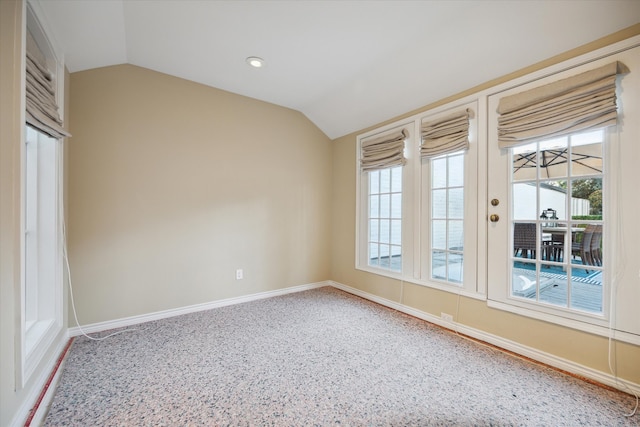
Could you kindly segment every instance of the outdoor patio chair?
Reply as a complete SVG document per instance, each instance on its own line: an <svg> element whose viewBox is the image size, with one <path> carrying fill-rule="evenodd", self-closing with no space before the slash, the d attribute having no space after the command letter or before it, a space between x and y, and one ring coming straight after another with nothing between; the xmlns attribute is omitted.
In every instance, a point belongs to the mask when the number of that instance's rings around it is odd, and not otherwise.
<svg viewBox="0 0 640 427"><path fill-rule="evenodd" d="M565 238L564 234L552 234L549 240L545 240L544 242L545 259L552 261L561 262L562 260L564 249Z"/></svg>
<svg viewBox="0 0 640 427"><path fill-rule="evenodd" d="M575 256L579 256L583 265L595 265L592 255L592 245L591 247L594 232L597 226L592 224L588 224L585 229L581 236L581 240L572 243L572 255L575 259ZM600 234L601 237L601 231Z"/></svg>
<svg viewBox="0 0 640 427"><path fill-rule="evenodd" d="M602 224L597 224L599 225L595 225L593 233L591 240L591 247L590 252L593 263L593 265L602 266L602 252L601 248L602 236Z"/></svg>
<svg viewBox="0 0 640 427"><path fill-rule="evenodd" d="M517 256L520 251L520 257L529 258L535 259L536 255L536 223L514 223L514 256Z"/></svg>

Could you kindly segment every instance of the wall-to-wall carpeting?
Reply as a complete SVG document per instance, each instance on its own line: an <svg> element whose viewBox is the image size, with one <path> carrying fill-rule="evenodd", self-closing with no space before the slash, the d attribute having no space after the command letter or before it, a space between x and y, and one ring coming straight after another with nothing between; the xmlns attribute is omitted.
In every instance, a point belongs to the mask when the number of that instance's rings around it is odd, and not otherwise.
<svg viewBox="0 0 640 427"><path fill-rule="evenodd" d="M635 398L585 382L465 339L449 331L328 287L141 324L134 331L118 334L100 342L78 337L70 350L45 426L267 425L290 426L318 425L521 425L525 426L638 425L638 414L630 418L623 416L634 408Z"/></svg>

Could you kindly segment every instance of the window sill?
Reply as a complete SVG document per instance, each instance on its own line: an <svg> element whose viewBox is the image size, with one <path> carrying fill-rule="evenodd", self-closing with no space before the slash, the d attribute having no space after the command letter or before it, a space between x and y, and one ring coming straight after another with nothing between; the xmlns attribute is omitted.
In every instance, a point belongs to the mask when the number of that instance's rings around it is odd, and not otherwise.
<svg viewBox="0 0 640 427"><path fill-rule="evenodd" d="M478 292L471 291L462 287L429 281L425 281L409 277L405 277L400 273L369 267L356 266L356 270L364 271L368 273L390 278L396 280L421 286L471 298L478 300L485 301L487 300L486 294Z"/></svg>

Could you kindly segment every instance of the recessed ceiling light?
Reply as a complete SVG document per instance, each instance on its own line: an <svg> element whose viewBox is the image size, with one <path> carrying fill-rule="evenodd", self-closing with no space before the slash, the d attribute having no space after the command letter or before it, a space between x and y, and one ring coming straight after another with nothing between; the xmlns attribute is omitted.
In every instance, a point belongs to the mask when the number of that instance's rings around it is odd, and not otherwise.
<svg viewBox="0 0 640 427"><path fill-rule="evenodd" d="M265 61L261 58L253 56L246 58L246 62L251 66L255 68L260 68L264 66L265 65Z"/></svg>

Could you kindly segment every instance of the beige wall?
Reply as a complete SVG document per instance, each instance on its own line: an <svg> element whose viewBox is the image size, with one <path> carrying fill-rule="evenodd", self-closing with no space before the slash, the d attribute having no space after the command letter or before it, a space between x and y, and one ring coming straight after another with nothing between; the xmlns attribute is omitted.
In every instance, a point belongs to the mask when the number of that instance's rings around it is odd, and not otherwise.
<svg viewBox="0 0 640 427"><path fill-rule="evenodd" d="M335 140L333 158L334 172L332 224L331 277L335 281L392 301L399 302L402 294L402 304L439 317L441 312L456 313L457 295L418 285L404 283L404 290L401 295L400 281L360 271L355 269L356 181L356 136L367 129ZM461 297L457 321L462 324L608 374L608 338L597 336L498 310L489 308L487 302ZM544 62L480 86L373 127L377 127L432 108L548 66L624 39L640 33L640 23L631 28ZM629 344L614 342L613 361L621 378L640 385L640 347Z"/></svg>
<svg viewBox="0 0 640 427"><path fill-rule="evenodd" d="M22 46L20 34L23 11L20 1L0 1L0 192L0 361L0 425L9 425L26 393L16 390L15 372L19 367L15 360L15 338L18 294L20 289L19 238L19 177L20 117L16 115L20 108L20 59L19 52Z"/></svg>
<svg viewBox="0 0 640 427"><path fill-rule="evenodd" d="M301 113L134 66L122 65L71 74L71 138L69 146L69 207L68 240L76 307L81 324L89 324L330 279L329 263L332 142ZM244 280L234 280L237 267L244 269ZM71 317L68 326L76 326Z"/></svg>

